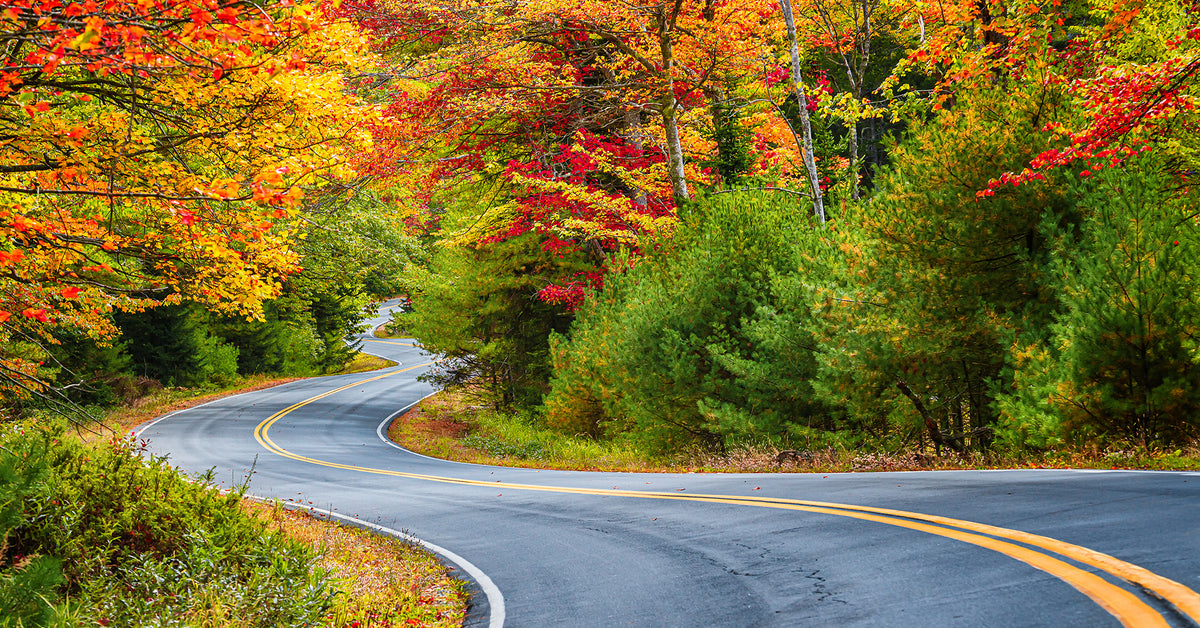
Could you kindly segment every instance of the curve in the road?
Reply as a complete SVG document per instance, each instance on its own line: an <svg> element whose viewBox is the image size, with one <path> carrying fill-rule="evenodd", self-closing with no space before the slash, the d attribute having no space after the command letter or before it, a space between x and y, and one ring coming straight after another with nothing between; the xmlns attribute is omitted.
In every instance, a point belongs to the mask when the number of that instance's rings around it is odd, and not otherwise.
<svg viewBox="0 0 1200 628"><path fill-rule="evenodd" d="M254 437L269 451L292 460L339 469L435 482L517 490L648 499L694 501L803 511L870 521L915 530L960 541L1001 553L1061 579L1086 595L1126 626L1169 626L1162 615L1129 591L1097 575L1074 566L1050 554L1031 549L1035 547L1101 570L1126 582L1145 589L1174 606L1177 611L1200 625L1200 594L1183 585L1138 566L1087 548L1039 535L968 521L899 510L816 501L752 497L735 495L689 494L535 485L486 481L405 472L332 462L293 453L274 443L269 434L271 426L291 412L313 402L359 385L430 365L425 363L357 381L296 403L275 413L255 426Z"/></svg>

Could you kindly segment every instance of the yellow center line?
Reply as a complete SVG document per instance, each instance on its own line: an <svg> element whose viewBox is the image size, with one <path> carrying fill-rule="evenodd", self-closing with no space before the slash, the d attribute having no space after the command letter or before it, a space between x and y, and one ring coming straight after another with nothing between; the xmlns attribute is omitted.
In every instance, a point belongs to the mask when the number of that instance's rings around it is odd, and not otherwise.
<svg viewBox="0 0 1200 628"><path fill-rule="evenodd" d="M612 489L593 489L482 481L373 468L321 460L293 453L275 444L269 436L271 426L289 413L305 405L349 388L427 366L433 362L406 368L352 383L289 406L259 423L254 432L256 440L271 452L287 458L315 465L387 476L461 485L555 493L705 502L812 512L888 524L949 538L1002 553L1061 579L1086 595L1126 626L1168 626L1163 616L1125 589L1052 556L999 539L1007 539L1047 550L1101 570L1128 582L1152 591L1200 624L1200 595L1183 585L1138 566L1090 549L1043 536L974 522L899 510L814 501L749 496L669 493Z"/></svg>
<svg viewBox="0 0 1200 628"><path fill-rule="evenodd" d="M413 343L409 342L402 342L379 339L367 338L361 338L362 341L401 346L413 347L417 346Z"/></svg>

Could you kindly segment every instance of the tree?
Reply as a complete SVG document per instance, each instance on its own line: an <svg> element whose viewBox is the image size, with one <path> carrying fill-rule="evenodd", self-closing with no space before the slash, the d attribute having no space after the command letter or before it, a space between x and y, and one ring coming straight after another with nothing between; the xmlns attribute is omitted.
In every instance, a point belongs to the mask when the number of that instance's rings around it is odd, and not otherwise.
<svg viewBox="0 0 1200 628"><path fill-rule="evenodd" d="M534 230L588 253L600 277L613 252L624 247L637 251L643 241L673 229L675 204L686 201L695 186L715 185L720 179L701 167L715 148L738 145L736 138L753 136L758 151L746 151L755 162L739 167L758 177L760 163L775 182L799 168L799 150L781 145L786 126L776 112L742 91L773 62L774 4L760 0L637 2L534 3L515 7L480 1L449 6L407 1L381 11L373 4L363 5L360 19L381 30L390 54L404 60L399 68L370 83L388 100L392 121L376 131L389 159L379 167L441 218L444 238L467 246ZM568 293L574 304L590 284L581 278L544 294L556 298ZM735 141L713 142L716 134Z"/></svg>
<svg viewBox="0 0 1200 628"><path fill-rule="evenodd" d="M803 158L809 181L809 187L813 198L814 214L820 223L825 223L825 214L819 173L816 165L811 123L809 117L809 107L801 72L801 64L793 12L790 0L780 0L780 5L787 29L792 81L802 127L803 149ZM855 162L852 151L851 163Z"/></svg>
<svg viewBox="0 0 1200 628"><path fill-rule="evenodd" d="M0 213L0 383L5 396L45 394L48 383L37 370L55 326L75 327L101 340L116 333L107 313L190 299L224 312L257 317L264 301L280 293L279 276L298 270L294 247L302 231L298 216L304 188L347 176L348 155L370 139L354 125L372 113L343 92L339 71L364 53L348 24L334 24L310 7L230 1L207 3L179 0L157 3L37 3L20 0L5 7L0 19ZM19 340L29 349L20 353L9 349Z"/></svg>
<svg viewBox="0 0 1200 628"><path fill-rule="evenodd" d="M684 216L680 233L636 266L614 277L584 306L568 338L558 337L551 343L556 374L545 402L547 423L556 429L628 436L662 452L674 452L692 445L720 451L728 441L749 436L780 438L793 425L823 422L823 409L811 393L811 379L817 364L805 341L811 330L779 323L772 312L778 307L775 278L796 267L795 240L816 241L816 231L804 228L799 236L790 227L807 213L786 197L744 193L719 196L696 206Z"/></svg>
<svg viewBox="0 0 1200 628"><path fill-rule="evenodd" d="M533 406L539 402L549 376L548 339L552 331L564 332L571 319L564 307L535 298L540 290L560 278L580 271L580 255L546 247L534 232L473 248L457 247L439 249L421 284L421 292L413 296L413 311L402 315L403 326L429 351L446 357L435 369L432 381L442 386L471 387L498 407Z"/></svg>
<svg viewBox="0 0 1200 628"><path fill-rule="evenodd" d="M1004 190L991 197L976 197L994 173L1025 161L1050 139L1040 126L1062 105L1060 96L994 89L960 94L958 105L926 123L914 126L908 137L892 149L892 164L877 176L877 193L849 226L861 228L866 240L853 249L853 279L828 307L820 385L829 403L860 416L887 419L904 438L924 433L937 445L962 450L969 445L987 447L995 420L993 382L1001 375L1014 331L1045 329L1056 310L1053 287L1046 279L1049 250L1039 228L1044 220L1065 229L1077 221L1071 201L1054 181Z"/></svg>
<svg viewBox="0 0 1200 628"><path fill-rule="evenodd" d="M1200 335L1200 301L1196 292L1200 237L1194 216L1194 194L1181 199L1172 191L1175 175L1165 174L1162 162L1152 159L1139 159L1119 168L1106 169L1075 184L1080 210L1086 217L1077 233L1054 234L1055 261L1051 269L1062 307L1047 339L1019 347L1014 356L1015 379L1001 400L1008 437L1014 441L1044 446L1070 439L1092 438L1105 442L1132 442L1145 446L1185 443L1197 434L1200 393L1195 374Z"/></svg>

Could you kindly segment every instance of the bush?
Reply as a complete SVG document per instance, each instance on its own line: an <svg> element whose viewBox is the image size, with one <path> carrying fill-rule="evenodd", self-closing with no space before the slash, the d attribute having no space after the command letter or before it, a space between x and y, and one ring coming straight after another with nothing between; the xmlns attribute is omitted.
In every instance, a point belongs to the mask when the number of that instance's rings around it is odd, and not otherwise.
<svg viewBox="0 0 1200 628"><path fill-rule="evenodd" d="M61 563L64 581L50 600L68 597L81 614L108 625L135 626L199 625L234 621L247 626L315 626L331 605L333 592L327 587L312 550L277 533L267 532L264 523L240 511L240 490L223 494L203 484L212 477L200 477L200 483L188 482L161 459L143 460L129 441L94 448L61 438L61 429L31 428L6 434L0 443L9 452L35 452L44 459L43 474L21 494L19 522L10 531L1 564L11 564L19 556L48 556ZM10 607L14 598L9 594L0 603ZM51 579L41 589L50 588Z"/></svg>
<svg viewBox="0 0 1200 628"><path fill-rule="evenodd" d="M813 404L808 379L816 368L803 319L793 318L790 325L777 325L777 278L800 267L797 244L819 238L808 224L808 206L777 195L720 195L683 215L677 237L624 274L610 277L605 288L584 306L568 338L556 338L552 344L556 373L545 406L547 424L568 433L629 433L633 439L664 452L695 446L721 449L729 438L757 435L781 436L789 424L823 411Z"/></svg>
<svg viewBox="0 0 1200 628"><path fill-rule="evenodd" d="M0 626L48 626L63 609L60 602L59 588L64 582L60 561L53 557L24 552L16 548L14 538L25 521L24 505L39 491L39 485L45 482L50 473L50 468L42 442L30 439L10 440L0 450Z"/></svg>

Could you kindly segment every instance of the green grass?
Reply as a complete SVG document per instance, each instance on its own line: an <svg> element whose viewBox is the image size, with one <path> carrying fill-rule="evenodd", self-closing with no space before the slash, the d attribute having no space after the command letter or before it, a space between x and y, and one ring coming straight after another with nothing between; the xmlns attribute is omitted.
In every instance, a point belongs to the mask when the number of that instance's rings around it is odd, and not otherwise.
<svg viewBox="0 0 1200 628"><path fill-rule="evenodd" d="M1045 451L994 451L983 454L974 451L962 457L948 453L937 457L932 450L890 452L863 447L853 448L823 447L807 450L802 446L766 440L735 444L723 452L685 450L666 457L657 456L627 440L603 440L562 434L539 426L531 416L496 411L488 407L475 405L461 392L442 392L428 399L392 424L388 436L402 445L426 455L455 461L511 466L582 470L702 472L832 472L1023 468L1071 468L1173 470L1200 470L1200 443L1172 450L1158 450L1116 443L1105 448L1067 448ZM795 457L779 454L790 449L798 452Z"/></svg>
<svg viewBox="0 0 1200 628"><path fill-rule="evenodd" d="M462 394L439 393L396 420L389 429L389 437L414 451L435 457L482 464L585 470L645 471L666 470L666 466L629 443L563 435L535 425L529 418L469 405Z"/></svg>

